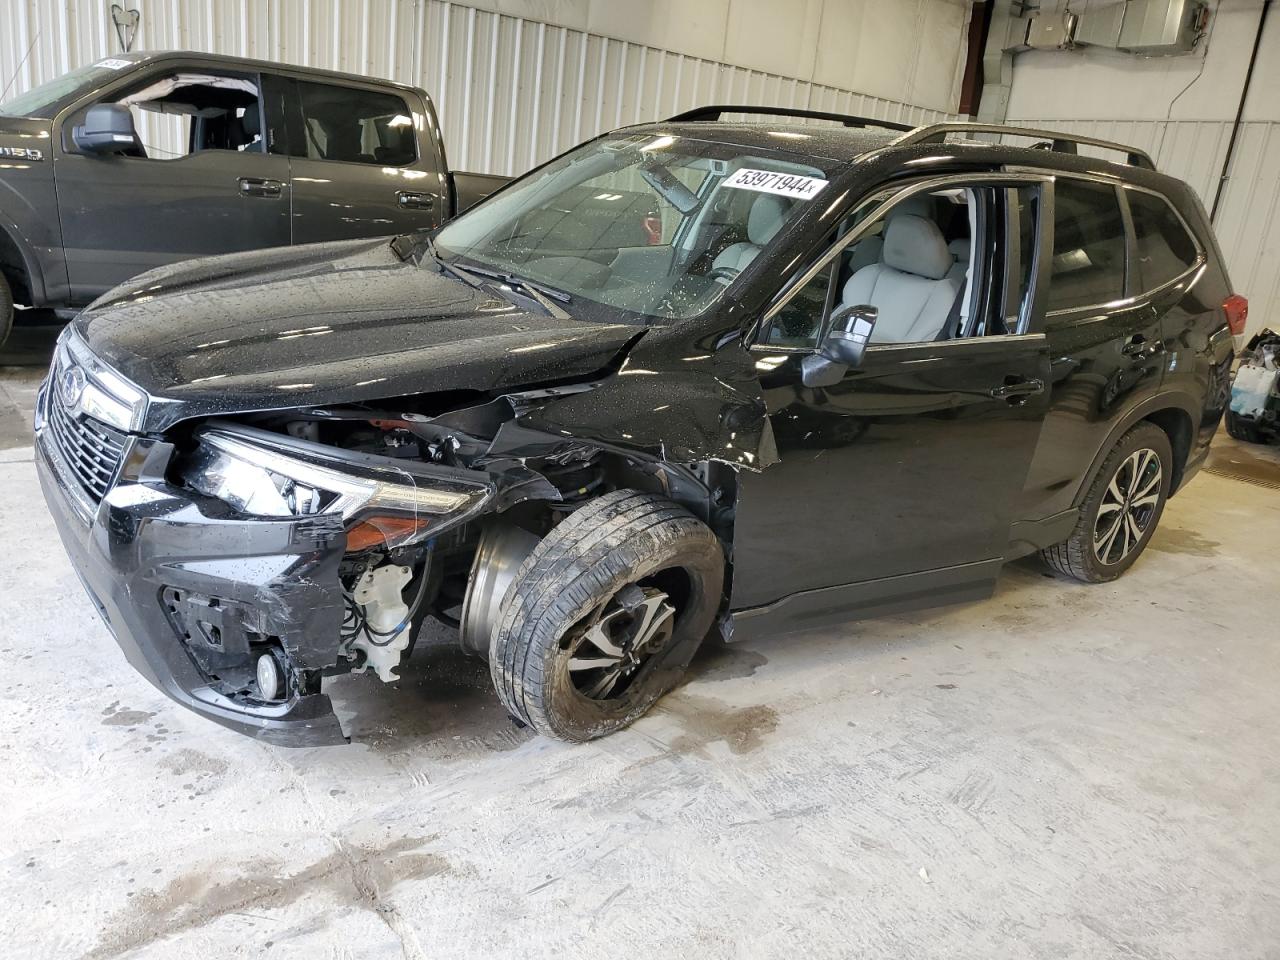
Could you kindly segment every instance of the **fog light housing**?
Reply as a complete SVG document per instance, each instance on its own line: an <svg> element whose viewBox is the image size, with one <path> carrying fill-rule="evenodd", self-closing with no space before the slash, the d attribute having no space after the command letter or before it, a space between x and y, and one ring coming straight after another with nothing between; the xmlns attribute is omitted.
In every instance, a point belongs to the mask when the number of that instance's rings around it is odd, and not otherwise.
<svg viewBox="0 0 1280 960"><path fill-rule="evenodd" d="M256 662L256 681L260 698L267 701L277 701L283 698L285 683L284 671L280 662L273 652L269 651L260 655Z"/></svg>

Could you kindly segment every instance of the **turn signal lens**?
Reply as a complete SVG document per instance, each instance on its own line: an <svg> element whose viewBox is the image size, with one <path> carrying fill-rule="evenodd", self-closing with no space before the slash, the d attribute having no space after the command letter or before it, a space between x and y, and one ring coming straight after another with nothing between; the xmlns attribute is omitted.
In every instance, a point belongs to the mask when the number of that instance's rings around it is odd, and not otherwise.
<svg viewBox="0 0 1280 960"><path fill-rule="evenodd" d="M1223 307L1231 334L1235 336L1242 335L1245 331L1248 314L1248 301L1243 295L1233 294L1224 301Z"/></svg>
<svg viewBox="0 0 1280 960"><path fill-rule="evenodd" d="M362 519L349 529L347 535L347 552L357 552L374 547L391 548L407 542L430 524L429 519L421 517L373 516Z"/></svg>

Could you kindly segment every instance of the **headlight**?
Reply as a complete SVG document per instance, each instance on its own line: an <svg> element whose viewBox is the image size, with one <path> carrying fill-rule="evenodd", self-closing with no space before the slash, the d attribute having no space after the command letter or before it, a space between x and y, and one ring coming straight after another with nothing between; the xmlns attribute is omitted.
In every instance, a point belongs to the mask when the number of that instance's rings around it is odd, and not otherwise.
<svg viewBox="0 0 1280 960"><path fill-rule="evenodd" d="M181 470L184 481L199 493L222 500L240 512L256 516L281 517L339 513L348 524L348 550L401 546L432 536L476 514L490 498L493 489L483 482L443 475L443 471L417 473L378 458L355 455L347 459L322 446L247 428L234 430L212 429L200 433L198 449Z"/></svg>

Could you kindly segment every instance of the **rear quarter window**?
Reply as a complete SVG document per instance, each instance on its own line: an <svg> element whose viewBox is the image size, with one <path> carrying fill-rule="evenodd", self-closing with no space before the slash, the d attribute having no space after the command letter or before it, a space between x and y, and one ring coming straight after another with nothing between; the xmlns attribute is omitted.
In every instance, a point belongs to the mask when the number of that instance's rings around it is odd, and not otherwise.
<svg viewBox="0 0 1280 960"><path fill-rule="evenodd" d="M1126 191L1135 234L1136 282L1141 291L1150 291L1180 276L1196 263L1200 254L1198 245L1168 201L1157 195L1131 189Z"/></svg>
<svg viewBox="0 0 1280 960"><path fill-rule="evenodd" d="M1049 311L1073 309L1102 304L1121 299L1125 296L1126 231L1116 190L1112 185L1059 177L1054 188L1054 247L1047 307Z"/></svg>

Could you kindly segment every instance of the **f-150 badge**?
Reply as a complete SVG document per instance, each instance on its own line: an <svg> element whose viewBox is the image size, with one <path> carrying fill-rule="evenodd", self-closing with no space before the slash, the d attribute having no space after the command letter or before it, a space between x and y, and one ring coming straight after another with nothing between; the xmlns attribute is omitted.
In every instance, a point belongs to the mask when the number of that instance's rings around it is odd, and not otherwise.
<svg viewBox="0 0 1280 960"><path fill-rule="evenodd" d="M43 161L44 157L43 151L30 148L0 146L0 159L12 159L34 161Z"/></svg>

